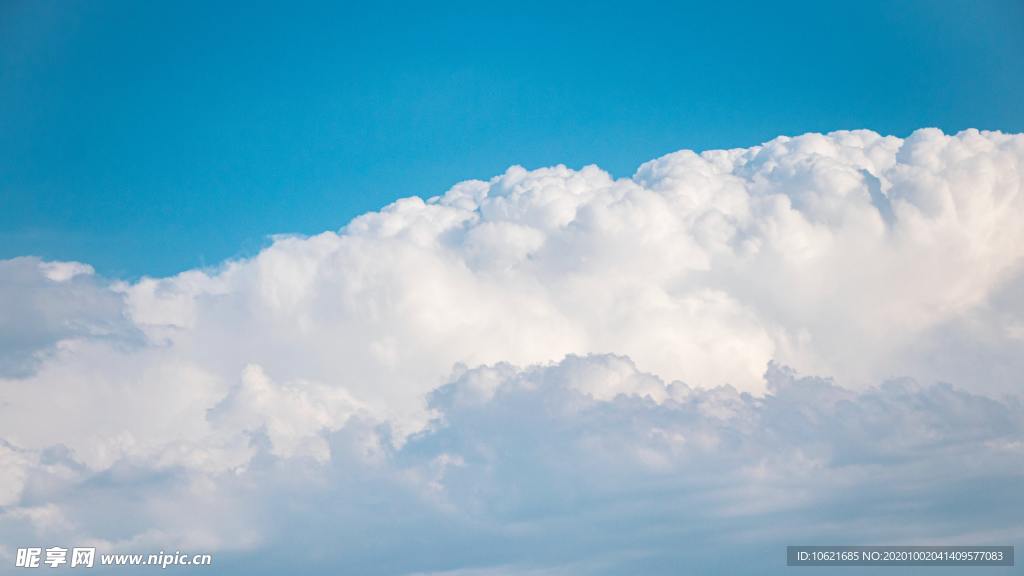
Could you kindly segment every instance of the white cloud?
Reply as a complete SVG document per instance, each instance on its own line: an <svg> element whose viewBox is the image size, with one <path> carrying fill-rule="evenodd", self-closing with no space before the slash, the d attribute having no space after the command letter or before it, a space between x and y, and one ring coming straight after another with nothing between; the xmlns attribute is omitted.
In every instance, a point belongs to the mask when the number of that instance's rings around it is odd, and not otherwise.
<svg viewBox="0 0 1024 576"><path fill-rule="evenodd" d="M865 529L882 515L842 514L869 501L837 490L854 490L898 506L900 490L921 489L917 511L940 523L944 535L993 528L974 517L947 515L929 508L940 495L963 497L957 486L1019 480L1021 429L1020 401L986 399L1019 394L1024 270L1024 136L972 131L951 136L925 129L904 140L863 131L783 137L750 149L675 153L643 164L632 178L616 180L596 167L525 170L515 166L493 180L461 182L441 197L405 199L314 237L279 237L255 257L165 278L110 283L86 265L22 258L0 262L0 499L3 534L22 534L15 518L62 518L45 526L113 544L169 541L231 550L287 540L265 518L281 512L295 525L340 530L356 540L386 538L355 555L392 554L384 529L400 521L407 537L446 546L472 570L601 572L581 559L612 536L600 530L534 566L495 548L502 537L537 546L559 528L583 530L586 519L611 527L618 518L651 535L655 549L683 533L656 527L692 516L754 541L773 519L799 520L825 533ZM408 561L380 573L458 570L462 565ZM959 388L874 385L903 375L924 383L949 379ZM762 376L771 361L839 381L795 380L777 368ZM940 464L942 456L989 467L975 474ZM636 540L606 562L624 562L646 548ZM204 510L194 517L165 502L169 496ZM298 510L267 503L276 494L298 499ZM472 541L487 546L476 558L457 554ZM453 523L450 531L424 537L438 521ZM1019 533L1020 525L1000 520L994 524ZM679 530L702 531L688 519Z"/></svg>
<svg viewBox="0 0 1024 576"><path fill-rule="evenodd" d="M23 257L0 261L0 377L29 377L61 342L82 338L123 346L138 340L139 332L123 314L123 297L110 289L105 283L93 276L91 267L74 262L43 262L36 258Z"/></svg>
<svg viewBox="0 0 1024 576"><path fill-rule="evenodd" d="M450 382L430 394L434 421L399 448L390 445L387 426L358 414L340 424L296 418L322 430L315 440L329 446L329 461L315 452L283 454L272 426L251 436L245 471L198 472L184 464L161 469L145 462L122 462L100 475L73 468L67 454L40 455L28 472L41 487L0 517L0 533L10 541L29 518L37 538L92 541L107 549L151 548L216 549L224 562L248 573L274 573L295 565L344 573L401 574L417 572L615 574L643 568L644 573L676 573L681 561L699 572L724 567L731 573L771 573L765 561L793 542L1003 543L1024 537L1019 486L1024 477L1024 406L1019 399L996 400L948 386L896 381L856 392L772 364L765 377L768 393L761 398L726 387L699 389L641 372L624 356L587 356L521 369L508 364L457 370ZM243 377L244 385L283 395L264 374L251 367ZM282 406L254 408L254 412L281 415L311 407Z"/></svg>
<svg viewBox="0 0 1024 576"><path fill-rule="evenodd" d="M329 449L319 432L337 430L362 407L343 388L331 387L316 383L303 382L284 386L275 384L258 365L249 365L243 372L240 383L230 391L226 398L209 412L209 419L217 427L235 431L256 432L261 430L269 437L272 455L289 458L301 452L321 461L329 460Z"/></svg>

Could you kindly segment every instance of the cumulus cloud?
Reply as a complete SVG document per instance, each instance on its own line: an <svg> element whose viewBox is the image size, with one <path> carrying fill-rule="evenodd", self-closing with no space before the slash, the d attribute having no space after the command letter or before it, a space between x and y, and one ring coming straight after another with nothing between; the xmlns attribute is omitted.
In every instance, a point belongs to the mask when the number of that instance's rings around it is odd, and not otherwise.
<svg viewBox="0 0 1024 576"><path fill-rule="evenodd" d="M127 344L133 341L138 332L123 314L123 296L110 290L106 283L95 278L91 267L76 262L42 262L38 258L24 257L0 262L0 368L0 377L14 378L30 376L59 343L81 338Z"/></svg>
<svg viewBox="0 0 1024 576"><path fill-rule="evenodd" d="M28 473L39 487L0 517L0 534L28 521L42 538L93 541L105 547L217 548L227 566L244 567L245 573L279 573L295 563L345 573L587 574L676 573L681 562L693 569L758 574L773 572L785 544L846 542L971 543L1017 540L1024 534L1019 486L1024 479L1024 405L1017 399L995 400L946 385L896 381L859 391L844 389L828 379L803 377L773 363L765 375L767 395L754 396L731 387L696 388L639 371L627 357L605 355L567 358L558 363L520 368L505 363L457 371L428 398L435 415L427 427L396 448L382 422L354 415L341 426L296 419L317 426L331 457L282 451L272 425L252 434L247 470L202 475L181 466L158 470L153 464L121 462L99 476L75 467L66 454L36 455ZM249 368L247 386L269 386L264 374Z"/></svg>
<svg viewBox="0 0 1024 576"><path fill-rule="evenodd" d="M321 534L337 534L318 561L344 562L362 574L471 570L481 573L613 573L628 565L662 573L686 552L697 557L729 541L777 545L783 537L946 538L1020 536L1020 523L1002 513L1021 474L1020 374L1024 372L1024 226L1024 136L969 130L953 136L922 129L905 140L862 131L783 137L750 149L673 153L642 165L631 178L616 179L596 167L512 168L491 180L462 182L440 197L405 199L312 238L284 236L252 258L167 277L125 282L100 278L86 265L21 258L0 263L0 532L7 542L44 534L99 542L106 547L208 547L271 564L285 545ZM799 378L786 366L836 379Z"/></svg>

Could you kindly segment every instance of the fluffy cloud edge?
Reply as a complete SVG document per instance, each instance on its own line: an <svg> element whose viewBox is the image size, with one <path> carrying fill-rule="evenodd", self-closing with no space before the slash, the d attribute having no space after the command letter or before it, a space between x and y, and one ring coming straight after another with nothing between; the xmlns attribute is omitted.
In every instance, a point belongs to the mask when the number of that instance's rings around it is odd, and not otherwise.
<svg viewBox="0 0 1024 576"><path fill-rule="evenodd" d="M343 533L365 547L345 548L367 566L374 561L367 538L387 539L387 527L407 523L406 539L425 539L464 563L485 570L602 572L581 559L614 538L602 505L623 506L623 519L659 527L658 503L631 485L658 495L701 494L665 511L685 518L694 509L743 542L765 542L773 522L817 527L818 534L869 533L874 521L907 523L896 539L929 526L933 539L1020 537L1020 523L1004 516L993 498L1018 503L1009 486L1020 481L1021 412L1018 392L1024 304L1022 293L1024 136L969 130L953 136L922 129L904 140L863 131L783 137L750 149L673 153L645 164L630 178L614 179L596 167L512 168L491 180L462 182L440 197L404 199L323 235L278 237L255 257L168 277L122 282L101 278L87 264L21 258L0 262L0 463L0 531L14 539L43 534L74 536L110 548L180 545L272 555L291 540L269 518L281 514L301 534L309 525ZM543 549L558 527L585 531L584 519L604 529L531 567L515 552ZM454 561L439 566L426 544L405 564L395 559L378 573L461 569ZM683 532L654 533L648 556L667 558L669 538L700 534L709 545L726 541L684 521ZM690 464L740 479L733 485L714 485L714 477L686 478ZM960 515L935 510L943 498L976 506ZM797 378L784 364L806 373L832 374L843 386L818 378ZM563 509L554 519L533 516L538 503ZM383 515L357 501L384 494ZM626 563L644 544L635 542L616 551ZM923 387L891 376L958 383ZM277 494L297 501L296 510L270 502ZM538 453L518 436L558 448ZM476 556L460 554L469 542L484 547ZM520 547L502 553L500 539L512 538ZM899 508L887 515L869 496ZM431 535L436 522L452 531Z"/></svg>

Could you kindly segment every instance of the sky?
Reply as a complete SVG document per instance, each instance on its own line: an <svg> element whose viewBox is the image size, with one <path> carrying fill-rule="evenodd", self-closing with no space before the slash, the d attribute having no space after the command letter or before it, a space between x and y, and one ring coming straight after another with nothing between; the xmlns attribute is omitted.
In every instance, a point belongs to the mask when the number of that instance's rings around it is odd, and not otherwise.
<svg viewBox="0 0 1024 576"><path fill-rule="evenodd" d="M31 548L92 547L100 554L211 554L214 567L173 567L177 573L420 576L588 576L704 574L784 575L786 545L1024 545L1024 226L1024 128L1021 113L1021 3L731 4L727 6L557 3L337 6L171 4L0 2L0 573L16 572ZM95 566L93 574L119 574L131 569ZM844 570L800 568L801 574L836 574Z"/></svg>
<svg viewBox="0 0 1024 576"><path fill-rule="evenodd" d="M966 128L1023 130L1024 8L1019 2L789 2L672 3L454 2L440 7L421 3L246 3L246 7L205 3L3 1L0 5L0 256L36 255L44 258L88 261L104 274L124 278L169 274L257 252L272 234L335 231L353 217L404 196L436 196L460 180L489 177L514 164L537 168L561 163L576 168L595 163L618 177L628 177L643 161L676 150L745 147L779 136L862 127L902 138L918 127L938 127L949 134Z"/></svg>

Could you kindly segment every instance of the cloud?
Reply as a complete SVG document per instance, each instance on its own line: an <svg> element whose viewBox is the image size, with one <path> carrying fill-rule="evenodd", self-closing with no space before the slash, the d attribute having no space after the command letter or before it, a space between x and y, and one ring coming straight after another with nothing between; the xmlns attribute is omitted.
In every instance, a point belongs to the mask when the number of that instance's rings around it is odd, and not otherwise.
<svg viewBox="0 0 1024 576"><path fill-rule="evenodd" d="M123 315L123 297L109 289L102 281L95 278L91 267L76 262L43 262L36 258L22 257L0 262L0 373L0 377L15 378L30 376L60 342L83 338L121 344L132 342L139 332Z"/></svg>
<svg viewBox="0 0 1024 576"><path fill-rule="evenodd" d="M1020 537L1020 523L1005 515L1020 469L1024 253L1024 136L969 130L953 136L922 129L904 140L863 131L783 137L749 149L671 154L644 164L631 178L615 179L597 167L512 168L489 181L467 181L428 201L411 197L355 219L340 230L309 237L281 236L255 257L168 277L126 282L100 278L87 265L20 258L0 263L0 534L7 543L45 535L94 541L111 548L207 548L224 552L240 572L281 562L287 546L334 536L309 563L342 564L361 573L616 573L628 565L659 574L685 556L716 567L712 555L730 543L748 543L750 553L788 538L941 539ZM800 378L785 366L835 379Z"/></svg>
<svg viewBox="0 0 1024 576"><path fill-rule="evenodd" d="M251 432L264 431L271 445L271 454L282 457L290 457L303 450L318 460L329 460L329 448L319 435L320 431L337 429L362 408L343 388L334 388L315 383L300 383L289 386L278 385L271 381L260 366L250 365L243 372L240 384L231 390L225 399L207 413L209 419L217 429Z"/></svg>
<svg viewBox="0 0 1024 576"><path fill-rule="evenodd" d="M366 574L447 573L559 574L678 573L678 567L755 574L772 573L785 544L834 542L977 543L1016 541L1024 534L1019 486L1024 479L1024 406L1019 399L995 400L946 385L893 381L858 392L772 364L765 375L767 394L757 397L731 387L695 388L641 372L627 357L605 355L567 358L558 363L520 368L507 364L457 370L449 382L431 393L432 423L396 449L383 423L355 415L336 428L324 421L316 438L329 447L330 458L296 451L282 454L272 426L251 436L247 470L202 475L182 466L160 470L125 461L97 476L52 456L40 457L30 473L45 490L0 516L0 530L30 519L43 538L81 541L90 538L110 548L218 549L224 562L248 573L277 573L289 566ZM243 377L263 387L275 387L255 368ZM266 411L287 414L295 407L266 407ZM297 413L294 422L314 423Z"/></svg>

